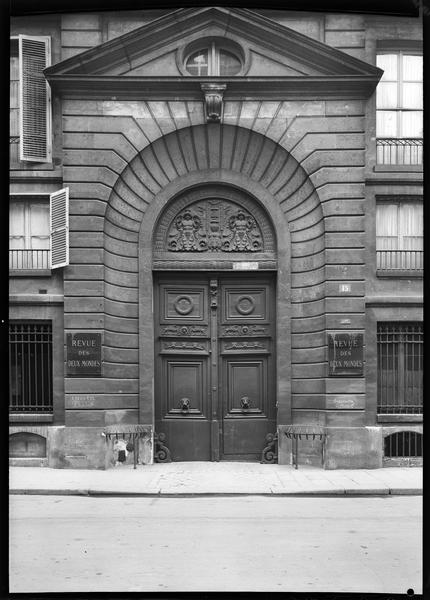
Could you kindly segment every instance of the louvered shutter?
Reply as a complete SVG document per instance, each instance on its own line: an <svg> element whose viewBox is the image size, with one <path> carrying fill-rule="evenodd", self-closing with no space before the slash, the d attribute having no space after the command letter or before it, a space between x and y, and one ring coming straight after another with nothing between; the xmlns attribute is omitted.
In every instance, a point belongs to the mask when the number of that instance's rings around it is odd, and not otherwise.
<svg viewBox="0 0 430 600"><path fill-rule="evenodd" d="M69 264L69 188L65 188L50 194L50 216L51 250L51 269L63 267Z"/></svg>
<svg viewBox="0 0 430 600"><path fill-rule="evenodd" d="M19 35L19 89L20 111L20 161L52 162L51 136L51 109L50 88L43 74L43 70L50 65L50 38L45 36L29 36Z"/></svg>

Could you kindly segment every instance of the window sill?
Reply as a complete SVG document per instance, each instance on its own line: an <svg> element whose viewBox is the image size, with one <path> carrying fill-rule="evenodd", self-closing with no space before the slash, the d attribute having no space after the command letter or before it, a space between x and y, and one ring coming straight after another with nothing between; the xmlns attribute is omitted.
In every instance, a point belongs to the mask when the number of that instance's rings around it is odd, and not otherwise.
<svg viewBox="0 0 430 600"><path fill-rule="evenodd" d="M374 165L373 171L379 173L384 172L390 172L388 173L397 172L402 172L400 173L409 172L423 172L423 164L407 165L403 165L399 164L399 165L394 164L388 165L383 164Z"/></svg>
<svg viewBox="0 0 430 600"><path fill-rule="evenodd" d="M420 422L419 423L423 422L423 414L377 414L377 423L389 423L391 422L396 423L402 422L403 423Z"/></svg>
<svg viewBox="0 0 430 600"><path fill-rule="evenodd" d="M405 279L417 278L415 279L423 278L423 270L417 270L411 271L413 270L390 270L376 270L376 277L381 278L407 278Z"/></svg>
<svg viewBox="0 0 430 600"><path fill-rule="evenodd" d="M27 163L13 164L10 165L9 168L11 172L14 176L19 177L19 176L26 177L30 175L32 177L39 177L46 174L51 177L54 172L58 177L58 167L57 167L51 163L37 163L32 161Z"/></svg>
<svg viewBox="0 0 430 600"><path fill-rule="evenodd" d="M48 457L9 457L9 467L48 467Z"/></svg>
<svg viewBox="0 0 430 600"><path fill-rule="evenodd" d="M38 423L53 422L54 418L52 413L9 413L9 423L21 423L25 422L32 423Z"/></svg>
<svg viewBox="0 0 430 600"><path fill-rule="evenodd" d="M391 457L393 458L383 457L383 467L389 468L392 467L419 467L423 466L423 457Z"/></svg>
<svg viewBox="0 0 430 600"><path fill-rule="evenodd" d="M9 277L48 277L52 276L52 269L9 269Z"/></svg>

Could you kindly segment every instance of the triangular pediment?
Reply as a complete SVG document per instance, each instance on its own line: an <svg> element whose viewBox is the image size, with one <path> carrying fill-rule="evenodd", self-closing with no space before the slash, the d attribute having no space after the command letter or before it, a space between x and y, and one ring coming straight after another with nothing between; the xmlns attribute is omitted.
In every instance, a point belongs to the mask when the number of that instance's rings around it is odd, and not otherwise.
<svg viewBox="0 0 430 600"><path fill-rule="evenodd" d="M305 78L326 77L364 77L379 79L382 71L371 65L246 9L217 7L204 7L177 10L132 31L59 63L45 70L48 80L60 76L119 77L129 78L182 77L187 75L183 62L187 47L205 39L224 39L243 48L244 66L238 76L253 77Z"/></svg>

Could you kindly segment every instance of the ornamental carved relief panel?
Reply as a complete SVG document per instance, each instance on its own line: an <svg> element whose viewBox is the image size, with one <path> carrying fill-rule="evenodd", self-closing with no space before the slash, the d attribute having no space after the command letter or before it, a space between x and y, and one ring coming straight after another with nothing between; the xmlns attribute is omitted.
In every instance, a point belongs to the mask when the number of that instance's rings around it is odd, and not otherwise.
<svg viewBox="0 0 430 600"><path fill-rule="evenodd" d="M204 261L224 261L240 255L243 261L246 254L253 254L260 261L270 261L276 258L276 243L273 227L265 211L254 199L237 189L219 184L209 184L185 192L168 205L160 217L153 239L153 257L155 261L165 260L196 260L197 256Z"/></svg>
<svg viewBox="0 0 430 600"><path fill-rule="evenodd" d="M187 207L178 214L170 225L167 235L167 250L175 252L261 252L263 248L263 237L255 218L247 211L240 206L221 200L209 200L205 202L199 202Z"/></svg>

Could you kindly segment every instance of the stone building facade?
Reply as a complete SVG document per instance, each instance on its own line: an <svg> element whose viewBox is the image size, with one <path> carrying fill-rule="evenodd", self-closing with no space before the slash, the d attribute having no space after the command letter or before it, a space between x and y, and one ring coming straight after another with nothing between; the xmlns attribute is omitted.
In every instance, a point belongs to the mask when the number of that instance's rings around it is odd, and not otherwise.
<svg viewBox="0 0 430 600"><path fill-rule="evenodd" d="M422 423L422 128L421 20L417 18L201 7L167 11L137 11L17 17L11 23L11 68L10 441L12 463L68 467L107 468L119 461L149 463L154 460L272 460L291 465L293 443L286 433L304 431L318 434L299 441L300 462L332 468L368 468L420 462ZM129 443L122 457L113 446L118 435Z"/></svg>

